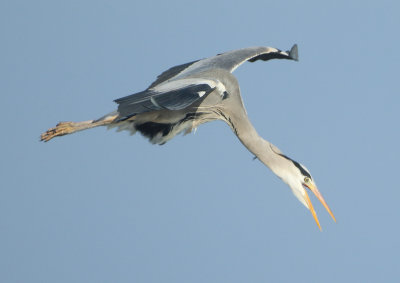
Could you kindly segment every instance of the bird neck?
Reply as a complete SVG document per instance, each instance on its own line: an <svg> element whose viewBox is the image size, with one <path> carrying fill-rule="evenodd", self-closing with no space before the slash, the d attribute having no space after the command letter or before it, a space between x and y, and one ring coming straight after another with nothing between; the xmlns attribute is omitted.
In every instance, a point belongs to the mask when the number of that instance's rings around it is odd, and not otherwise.
<svg viewBox="0 0 400 283"><path fill-rule="evenodd" d="M281 153L279 149L269 142L261 137L259 135L249 120L246 114L247 113L243 113L230 116L231 127L234 132L237 136L243 145L263 163L279 176L280 169L279 167L281 156L277 153Z"/></svg>

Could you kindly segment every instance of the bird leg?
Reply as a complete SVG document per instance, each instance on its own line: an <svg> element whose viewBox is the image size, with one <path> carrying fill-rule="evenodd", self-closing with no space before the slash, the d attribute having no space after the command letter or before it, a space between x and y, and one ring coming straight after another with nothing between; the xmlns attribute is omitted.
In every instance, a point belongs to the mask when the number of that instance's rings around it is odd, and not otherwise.
<svg viewBox="0 0 400 283"><path fill-rule="evenodd" d="M116 119L117 115L112 116L108 116L103 119L97 120L91 120L79 122L61 122L56 125L56 127L52 128L41 134L41 141L47 142L48 141L55 137L69 134L95 127L100 126L108 125L112 123Z"/></svg>

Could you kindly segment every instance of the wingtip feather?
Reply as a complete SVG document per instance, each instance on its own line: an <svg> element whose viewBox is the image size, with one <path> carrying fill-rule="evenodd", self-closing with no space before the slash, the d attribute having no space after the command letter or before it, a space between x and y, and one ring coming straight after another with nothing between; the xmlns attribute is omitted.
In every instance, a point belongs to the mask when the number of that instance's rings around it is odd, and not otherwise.
<svg viewBox="0 0 400 283"><path fill-rule="evenodd" d="M298 48L297 44L294 44L290 50L289 53L289 57L294 60L297 61L299 61L298 52Z"/></svg>

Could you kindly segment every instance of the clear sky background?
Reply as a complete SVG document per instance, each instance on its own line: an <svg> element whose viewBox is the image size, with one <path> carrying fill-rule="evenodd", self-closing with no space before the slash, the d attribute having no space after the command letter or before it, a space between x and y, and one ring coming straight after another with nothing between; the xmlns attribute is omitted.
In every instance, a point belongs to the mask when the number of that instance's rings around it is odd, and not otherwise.
<svg viewBox="0 0 400 283"><path fill-rule="evenodd" d="M399 98L400 28L399 1L106 1L4 1L0 2L1 57L0 72L1 117L0 162L0 282L295 282L395 282L400 276ZM43 143L39 142L40 133L62 121L95 119L115 109L114 99L143 90L163 71L169 67L237 48L262 45L288 49L296 42L299 47L300 62L281 60L243 64L236 72L249 116L260 134L280 148L285 154L307 166L338 220L336 225L316 198L312 198L324 232L319 231L311 215L292 194L289 188L248 152L223 121L202 125L194 135L179 136L163 146L152 145L139 135L132 136L99 128Z"/></svg>

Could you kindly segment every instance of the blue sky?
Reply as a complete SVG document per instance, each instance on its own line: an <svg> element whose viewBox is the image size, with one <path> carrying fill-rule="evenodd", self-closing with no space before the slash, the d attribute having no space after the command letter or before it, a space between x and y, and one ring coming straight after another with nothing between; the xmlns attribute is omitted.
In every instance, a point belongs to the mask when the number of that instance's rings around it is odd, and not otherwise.
<svg viewBox="0 0 400 283"><path fill-rule="evenodd" d="M392 282L399 278L399 163L399 51L400 4L396 1L244 1L234 4L230 1L170 1L0 1L1 40L0 89L2 100L2 129L0 169L0 282L294 282ZM289 49L294 42L299 45L300 62L278 60L244 64L235 71L249 116L259 133L280 148L285 154L307 166L338 220L336 225L321 205L312 197L324 232L319 231L311 215L293 196L289 188L248 152L224 123L218 122L202 125L194 135L179 136L163 146L151 145L143 138L100 128L53 140L45 144L39 142L40 133L60 121L95 119L115 109L114 99L143 90L163 71L169 67L237 48L260 45Z"/></svg>

